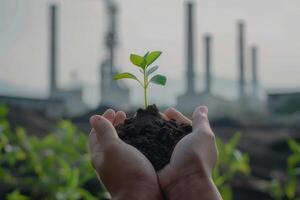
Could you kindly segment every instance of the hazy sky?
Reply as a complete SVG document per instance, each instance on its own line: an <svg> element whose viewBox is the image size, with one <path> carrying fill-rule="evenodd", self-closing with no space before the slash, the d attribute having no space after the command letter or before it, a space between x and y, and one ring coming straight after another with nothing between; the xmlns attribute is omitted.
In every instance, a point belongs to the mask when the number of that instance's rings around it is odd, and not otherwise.
<svg viewBox="0 0 300 200"><path fill-rule="evenodd" d="M106 30L106 13L104 0L0 0L0 81L6 82L44 92L48 86L48 8L49 2L58 2L59 6L59 82L60 86L70 85L71 79L70 73L74 70L78 72L78 78L85 84L95 86L98 82L98 74L101 61L105 56L104 41L104 34ZM196 4L195 12L196 20L196 68L198 78L203 72L203 33L213 33L213 70L214 76L232 80L236 80L237 76L236 37L236 21L243 18L246 22L246 39L248 47L253 44L259 45L259 77L264 88L290 87L295 88L300 88L300 0L198 0ZM119 32L119 43L117 63L121 70L132 69L127 56L132 52L143 54L146 50L162 50L163 54L158 62L161 67L160 71L172 79L182 79L184 74L185 59L184 4L184 0L118 0L119 6L118 28ZM249 72L249 55L247 55L247 72Z"/></svg>

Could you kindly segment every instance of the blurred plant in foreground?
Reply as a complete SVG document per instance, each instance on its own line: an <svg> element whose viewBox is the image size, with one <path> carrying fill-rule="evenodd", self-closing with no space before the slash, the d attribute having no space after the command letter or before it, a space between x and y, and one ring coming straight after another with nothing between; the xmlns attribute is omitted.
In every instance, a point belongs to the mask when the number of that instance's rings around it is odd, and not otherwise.
<svg viewBox="0 0 300 200"><path fill-rule="evenodd" d="M8 109L4 106L0 106L0 185L2 184L14 191L5 197L9 200L22 199L57 199L62 200L66 199L70 200L83 199L95 200L103 196L104 191L99 185L93 185L98 193L93 195L90 191L84 188L88 182L93 180L96 176L90 162L90 158L87 151L88 137L77 129L74 125L68 121L60 121L57 131L49 134L42 138L27 134L23 128L17 128L15 132L11 128L9 123L6 119Z"/></svg>
<svg viewBox="0 0 300 200"><path fill-rule="evenodd" d="M284 182L280 182L280 181L276 179L272 180L271 185L271 189L270 191L273 198L277 200L286 199L286 198L290 200L294 199L296 200L300 200L300 198L296 198L297 188L297 183L300 176L300 143L298 143L294 140L293 139L289 139L288 141L288 145L291 152L291 154L287 159L287 177L285 181Z"/></svg>
<svg viewBox="0 0 300 200"><path fill-rule="evenodd" d="M14 190L14 191L6 195L7 200L29 200L30 198L26 196L21 194L19 190Z"/></svg>
<svg viewBox="0 0 300 200"><path fill-rule="evenodd" d="M236 133L227 143L223 143L220 138L216 139L219 155L218 163L213 172L213 177L214 181L218 188L224 200L229 200L233 199L232 190L230 184L233 178L237 173L241 173L245 175L249 175L250 173L249 156L245 153L243 153L237 149L237 145L240 139L241 135L240 133Z"/></svg>
<svg viewBox="0 0 300 200"><path fill-rule="evenodd" d="M87 199L90 200L103 199L107 192L99 185L91 185L96 188L97 193L92 193L86 184L91 180L95 180L96 176L90 164L90 158L87 151L88 136L80 131L69 121L61 121L56 131L41 138L32 135L28 135L23 128L18 128L14 132L6 118L8 112L8 108L0 105L0 185L4 184L9 187L12 192L6 195L6 200L50 199L67 200ZM217 144L219 152L219 159L216 167L213 172L213 178L221 193L224 200L232 200L232 190L230 186L230 182L234 175L239 172L246 175L250 173L249 160L248 155L237 150L237 145L242 135L236 134L225 144L217 137Z"/></svg>

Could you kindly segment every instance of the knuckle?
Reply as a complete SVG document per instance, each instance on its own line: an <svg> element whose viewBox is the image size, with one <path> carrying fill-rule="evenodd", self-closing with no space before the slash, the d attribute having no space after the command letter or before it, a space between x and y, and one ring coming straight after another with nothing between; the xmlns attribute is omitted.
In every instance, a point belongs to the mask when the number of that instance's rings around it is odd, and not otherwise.
<svg viewBox="0 0 300 200"><path fill-rule="evenodd" d="M176 111L175 108L171 107L170 107L165 111L168 113Z"/></svg>
<svg viewBox="0 0 300 200"><path fill-rule="evenodd" d="M195 112L194 118L202 119L206 119L207 121L207 115L199 112L197 112L196 114Z"/></svg>
<svg viewBox="0 0 300 200"><path fill-rule="evenodd" d="M203 126L206 126L206 124L209 124L209 121L207 117L200 114L195 116L194 115L193 122L196 126L202 125L201 126L205 125Z"/></svg>

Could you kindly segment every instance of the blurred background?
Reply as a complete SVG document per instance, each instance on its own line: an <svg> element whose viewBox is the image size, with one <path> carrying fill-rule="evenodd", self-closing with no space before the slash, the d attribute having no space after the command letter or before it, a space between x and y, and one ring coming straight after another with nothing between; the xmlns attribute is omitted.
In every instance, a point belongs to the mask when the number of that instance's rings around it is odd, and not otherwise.
<svg viewBox="0 0 300 200"><path fill-rule="evenodd" d="M0 165L0 199L84 199L109 198L103 186L97 181L90 165L86 146L89 129L88 120L92 114L104 112L108 107L124 110L131 116L143 103L143 90L133 81L115 81L111 78L118 72L138 72L128 59L131 53L142 55L149 51L159 50L163 52L161 56L155 63L160 67L158 72L168 76L167 85L163 87L152 85L149 90L149 100L151 104L156 104L161 111L171 106L189 116L197 105L206 105L209 109L209 117L217 137L220 159L214 174L214 179L225 199L299 199L300 151L300 58L300 29L297 25L300 18L300 2L295 0L287 2L280 0L249 0L245 1L231 0L201 0L129 1L109 0L0 0Z"/></svg>

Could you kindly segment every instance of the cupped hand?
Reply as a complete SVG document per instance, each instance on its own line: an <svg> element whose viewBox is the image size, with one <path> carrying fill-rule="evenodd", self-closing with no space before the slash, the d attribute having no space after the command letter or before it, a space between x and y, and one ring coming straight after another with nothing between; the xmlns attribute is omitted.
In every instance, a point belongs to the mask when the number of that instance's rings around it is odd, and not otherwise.
<svg viewBox="0 0 300 200"><path fill-rule="evenodd" d="M193 131L178 142L173 151L171 158L170 163L161 170L158 174L161 187L165 192L170 193L175 192L175 196L178 195L180 188L186 188L182 191L189 193L197 191L204 183L215 192L218 198L220 197L215 190L211 177L212 170L216 163L217 159L217 151L214 134L210 127L209 122L207 117L208 111L207 107L203 106L199 106L194 112L192 117L192 121L173 108L168 109L164 114L169 119L173 119L180 123L188 124L192 125ZM215 199L211 196L207 199Z"/></svg>
<svg viewBox="0 0 300 200"><path fill-rule="evenodd" d="M121 123L123 123L126 117L125 113L121 111L116 112L109 108L103 115L95 115L90 118L90 123L92 127L89 137L89 141L92 163L98 175L112 196L113 199L160 199L161 197L160 190L156 173L153 167L147 158L133 146L127 144L120 140L114 127Z"/></svg>

